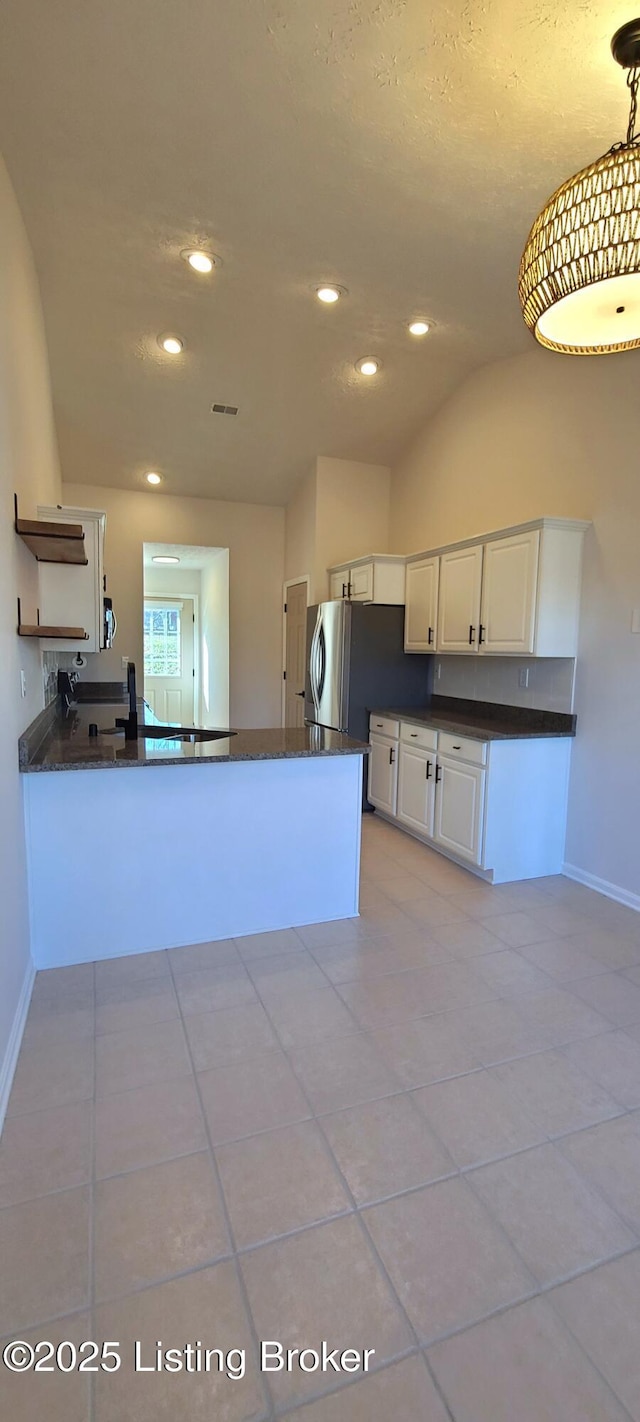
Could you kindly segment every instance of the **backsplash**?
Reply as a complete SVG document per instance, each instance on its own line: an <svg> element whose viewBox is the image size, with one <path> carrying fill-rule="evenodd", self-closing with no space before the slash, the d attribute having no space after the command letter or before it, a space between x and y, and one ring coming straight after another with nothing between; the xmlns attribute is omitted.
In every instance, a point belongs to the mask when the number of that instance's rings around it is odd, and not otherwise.
<svg viewBox="0 0 640 1422"><path fill-rule="evenodd" d="M45 708L54 701L57 695L57 678L58 670L71 670L75 653L50 650L45 650L42 655L44 699Z"/></svg>
<svg viewBox="0 0 640 1422"><path fill-rule="evenodd" d="M434 694L508 705L569 713L573 710L575 660L570 658L526 658L462 655L456 656L435 655ZM528 687L520 686L520 674L528 671Z"/></svg>

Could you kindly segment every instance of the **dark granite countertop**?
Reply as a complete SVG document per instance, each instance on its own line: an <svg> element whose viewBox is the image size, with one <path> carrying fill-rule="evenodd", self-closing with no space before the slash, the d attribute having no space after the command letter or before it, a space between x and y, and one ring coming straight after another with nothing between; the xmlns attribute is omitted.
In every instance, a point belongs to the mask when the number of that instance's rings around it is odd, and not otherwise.
<svg viewBox="0 0 640 1422"><path fill-rule="evenodd" d="M120 699L112 702L101 700L94 703L81 703L63 712L56 703L43 711L19 740L19 763L21 772L64 771L76 769L122 768L298 758L307 757L366 754L368 746L341 733L314 727L239 730L236 734L218 740L196 743L140 738L136 741L125 741L123 731L89 738L88 725L94 721L101 730L114 726L115 717L125 715L128 709ZM139 703L140 720L144 719L144 703Z"/></svg>
<svg viewBox="0 0 640 1422"><path fill-rule="evenodd" d="M379 715L419 725L423 725L484 741L563 737L573 737L576 733L576 717L572 714L547 711L453 698L434 696L426 708L371 708L371 715Z"/></svg>

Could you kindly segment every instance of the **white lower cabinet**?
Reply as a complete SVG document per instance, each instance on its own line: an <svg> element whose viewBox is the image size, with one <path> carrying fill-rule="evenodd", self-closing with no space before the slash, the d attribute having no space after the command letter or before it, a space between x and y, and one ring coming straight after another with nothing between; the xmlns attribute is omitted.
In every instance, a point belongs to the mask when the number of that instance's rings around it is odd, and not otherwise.
<svg viewBox="0 0 640 1422"><path fill-rule="evenodd" d="M495 884L562 873L564 861L569 768L572 740L564 736L483 741L420 723L400 722L384 715L370 716L369 799L379 812L409 833Z"/></svg>
<svg viewBox="0 0 640 1422"><path fill-rule="evenodd" d="M435 841L454 853L479 865L482 858L482 834L486 771L477 766L439 756L436 771L436 782L434 837Z"/></svg>
<svg viewBox="0 0 640 1422"><path fill-rule="evenodd" d="M436 758L434 752L400 743L398 769L397 818L420 834L432 836L434 827L434 815Z"/></svg>
<svg viewBox="0 0 640 1422"><path fill-rule="evenodd" d="M369 756L368 789L368 798L376 807L391 815L396 815L398 763L398 741L383 738L372 734L370 738L371 750Z"/></svg>

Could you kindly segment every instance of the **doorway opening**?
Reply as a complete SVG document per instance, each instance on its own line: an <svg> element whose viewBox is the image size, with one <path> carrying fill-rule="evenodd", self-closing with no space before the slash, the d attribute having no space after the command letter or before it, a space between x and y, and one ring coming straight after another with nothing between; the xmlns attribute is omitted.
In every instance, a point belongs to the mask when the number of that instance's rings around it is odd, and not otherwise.
<svg viewBox="0 0 640 1422"><path fill-rule="evenodd" d="M143 548L143 588L144 696L158 720L175 725L192 725L227 729L229 722L229 549L190 545L144 543Z"/></svg>

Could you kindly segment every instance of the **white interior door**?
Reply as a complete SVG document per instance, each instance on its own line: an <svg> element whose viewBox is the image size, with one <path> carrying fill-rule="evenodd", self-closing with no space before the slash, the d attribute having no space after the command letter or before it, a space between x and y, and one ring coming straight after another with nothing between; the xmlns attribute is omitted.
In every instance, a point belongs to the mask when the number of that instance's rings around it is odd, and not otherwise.
<svg viewBox="0 0 640 1422"><path fill-rule="evenodd" d="M484 554L482 600L482 648L486 652L531 654L534 649L536 600L540 530L531 531L486 543Z"/></svg>
<svg viewBox="0 0 640 1422"><path fill-rule="evenodd" d="M144 681L145 697L158 719L173 725L189 726L194 724L195 716L194 697L195 691L194 636L195 613L193 600L186 597L178 599L154 597L144 599Z"/></svg>
<svg viewBox="0 0 640 1422"><path fill-rule="evenodd" d="M440 559L439 612L437 650L444 652L475 652L478 647L483 551L482 544L443 554Z"/></svg>
<svg viewBox="0 0 640 1422"><path fill-rule="evenodd" d="M285 726L302 727L304 723L304 698L306 667L307 593L307 583L305 581L291 585L286 589L285 634Z"/></svg>

